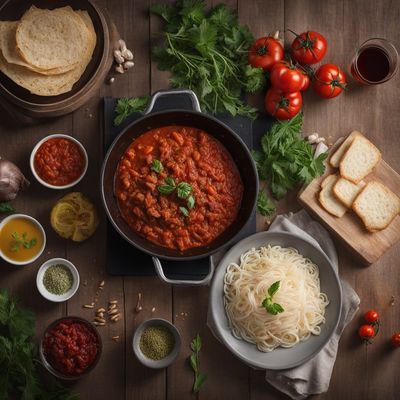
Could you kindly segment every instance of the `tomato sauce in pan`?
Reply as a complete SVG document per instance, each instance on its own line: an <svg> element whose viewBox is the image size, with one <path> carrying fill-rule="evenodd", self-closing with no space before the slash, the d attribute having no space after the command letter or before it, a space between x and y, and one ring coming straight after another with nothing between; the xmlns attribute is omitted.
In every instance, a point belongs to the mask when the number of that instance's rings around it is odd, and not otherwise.
<svg viewBox="0 0 400 400"><path fill-rule="evenodd" d="M168 126L147 131L132 142L121 159L117 168L115 183L115 194L123 217L133 230L150 241L164 247L181 251L192 248L207 245L224 232L236 218L240 207L243 191L243 184L238 170L231 156L220 142L200 129L181 126Z"/></svg>

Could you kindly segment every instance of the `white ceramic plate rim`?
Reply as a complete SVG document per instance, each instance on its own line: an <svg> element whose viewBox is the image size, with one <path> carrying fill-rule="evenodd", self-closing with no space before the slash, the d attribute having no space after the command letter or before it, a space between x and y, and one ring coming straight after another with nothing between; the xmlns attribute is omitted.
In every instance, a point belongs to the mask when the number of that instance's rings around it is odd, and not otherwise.
<svg viewBox="0 0 400 400"><path fill-rule="evenodd" d="M69 261L63 258L52 258L43 263L39 269L37 273L36 279L36 283L38 290L43 297L50 301L55 302L62 302L66 301L72 297L77 292L80 283L80 279L78 271L74 265ZM74 282L70 290L62 295L56 295L49 292L45 287L43 283L43 277L46 270L52 265L56 265L57 264L63 264L67 266L70 270L73 276Z"/></svg>
<svg viewBox="0 0 400 400"><path fill-rule="evenodd" d="M293 233L285 232L272 232L264 231L252 235L243 239L230 249L224 256L219 263L211 285L210 302L210 316L218 335L218 339L236 356L241 360L247 364L257 368L275 370L282 370L292 368L305 363L318 354L330 339L336 330L341 316L342 300L342 289L338 275L329 259L323 251L310 241ZM329 333L325 341L308 354L296 361L280 365L272 364L267 361L262 363L256 361L236 349L231 345L230 341L235 340L239 340L234 337L229 328L227 333L228 321L225 312L225 307L222 305L224 312L222 318L216 318L214 304L222 299L223 303L223 294L216 290L217 283L217 279L223 279L228 263L233 261L233 254L235 254L237 249L242 247L248 242L257 242L260 238L264 238L268 243L268 237L279 236L291 238L301 241L315 248L325 260L332 270L334 275L339 297L339 311L334 324L329 327ZM244 340L240 340L241 344L255 348L255 345ZM285 349L280 347L276 350L290 351L291 348ZM247 249L258 246L247 244ZM264 353L267 358L268 353Z"/></svg>
<svg viewBox="0 0 400 400"><path fill-rule="evenodd" d="M38 182L44 186L49 188L54 189L60 190L70 188L74 186L80 182L86 174L88 167L88 156L86 150L82 144L78 140L71 136L64 134L53 134L45 137L38 142L33 149L30 156L30 166L32 173ZM67 185L59 186L52 185L48 183L42 179L40 177L37 173L34 166L34 158L37 151L42 144L48 140L54 138L63 138L68 139L78 145L82 152L84 156L85 160L85 166L83 171L80 177L76 180Z"/></svg>
<svg viewBox="0 0 400 400"><path fill-rule="evenodd" d="M4 254L0 248L0 257L10 264L18 266L22 266L30 264L37 260L42 254L46 246L46 234L43 227L38 220L28 215L24 214L12 214L3 219L0 224L0 231L6 223L16 218L21 218L26 219L31 221L38 227L42 234L43 238L43 243L42 247L36 256L28 260L24 261L16 261L11 259Z"/></svg>

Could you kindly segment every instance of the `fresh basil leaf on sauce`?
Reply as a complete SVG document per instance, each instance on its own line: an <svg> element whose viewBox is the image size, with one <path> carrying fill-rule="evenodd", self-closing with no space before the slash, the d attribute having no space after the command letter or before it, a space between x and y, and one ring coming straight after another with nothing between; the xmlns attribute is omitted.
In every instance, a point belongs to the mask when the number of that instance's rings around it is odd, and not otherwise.
<svg viewBox="0 0 400 400"><path fill-rule="evenodd" d="M187 205L189 209L193 209L195 204L195 198L193 196L189 196L187 201Z"/></svg>
<svg viewBox="0 0 400 400"><path fill-rule="evenodd" d="M179 207L180 210L182 214L186 217L190 216L189 215L189 212L186 208L181 206L182 207Z"/></svg>
<svg viewBox="0 0 400 400"><path fill-rule="evenodd" d="M163 166L160 160L155 159L152 161L151 170L152 170L157 173L159 173L163 170Z"/></svg>
<svg viewBox="0 0 400 400"><path fill-rule="evenodd" d="M193 190L191 185L185 182L180 182L177 187L177 196L180 198L185 199L189 196L192 191Z"/></svg>

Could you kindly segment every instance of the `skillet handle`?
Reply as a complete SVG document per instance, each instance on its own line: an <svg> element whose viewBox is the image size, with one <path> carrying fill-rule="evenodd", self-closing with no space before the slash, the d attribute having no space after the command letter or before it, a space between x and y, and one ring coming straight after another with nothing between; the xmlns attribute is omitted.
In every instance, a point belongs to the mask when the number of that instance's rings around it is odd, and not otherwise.
<svg viewBox="0 0 400 400"><path fill-rule="evenodd" d="M200 104L196 95L192 90L186 89L170 89L168 90L162 90L155 92L152 96L150 100L150 102L146 109L144 113L145 115L151 113L158 99L165 96L176 95L184 95L189 97L192 103L193 110L199 112L201 112Z"/></svg>
<svg viewBox="0 0 400 400"><path fill-rule="evenodd" d="M171 279L166 277L159 258L155 257L152 257L153 263L157 274L160 280L165 283L182 286L204 286L208 284L211 280L213 276L215 270L215 266L211 256L209 258L209 271L207 275L203 279L199 280L177 280Z"/></svg>

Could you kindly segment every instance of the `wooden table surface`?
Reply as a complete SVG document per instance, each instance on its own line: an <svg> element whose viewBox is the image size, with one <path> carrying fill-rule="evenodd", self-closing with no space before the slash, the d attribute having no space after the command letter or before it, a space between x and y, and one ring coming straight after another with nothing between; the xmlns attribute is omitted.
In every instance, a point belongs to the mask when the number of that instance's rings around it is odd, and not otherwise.
<svg viewBox="0 0 400 400"><path fill-rule="evenodd" d="M206 319L209 288L180 288L162 284L157 277L112 277L105 274L105 217L103 212L101 227L93 238L81 244L63 241L54 234L49 224L49 213L52 206L62 193L45 189L35 182L29 170L29 155L35 143L44 136L53 133L68 133L80 140L88 150L90 161L88 173L78 188L95 200L100 208L99 191L99 172L102 161L101 100L102 96L132 96L149 94L168 85L168 74L159 72L150 59L150 44L160 26L159 20L147 12L152 0L98 0L99 4L107 7L121 34L135 54L135 68L124 75L118 77L113 85L104 85L89 103L71 115L25 128L0 127L0 155L13 161L20 166L32 182L30 190L20 195L15 203L18 211L32 215L43 223L48 234L48 244L44 255L32 265L18 269L0 261L0 287L6 287L37 314L36 334L39 338L50 321L65 315L78 315L89 319L93 318L93 310L82 309L82 305L91 302L100 281L105 279L105 289L100 293L99 305L106 305L109 299L117 299L124 316L123 320L99 329L104 343L101 362L89 377L73 385L73 389L80 393L82 399L169 399L173 400L196 398L191 393L193 376L187 361L190 341L198 332L203 339L201 365L208 378L200 395L201 399L259 400L287 398L265 382L263 371L255 371L245 366L214 338L206 325ZM374 265L364 267L346 251L341 243L336 242L339 255L341 276L353 286L361 298L360 311L343 334L328 393L314 398L338 400L376 399L389 400L399 398L397 381L400 350L391 351L388 342L393 332L400 329L400 245L395 245ZM330 43L325 61L348 67L356 46L371 37L385 37L400 47L400 3L387 0L333 0L329 1L301 0L228 0L226 4L238 10L241 23L248 24L256 38L276 29L291 29L298 32L311 29L323 33ZM348 92L333 100L321 101L311 93L304 95L305 132L318 132L332 141L354 129L359 129L370 137L380 148L386 161L399 171L400 153L399 139L400 111L398 94L400 78L399 73L391 82L375 87L351 87ZM135 360L131 348L132 335L139 322L151 317L162 317L174 322L182 334L182 350L176 362L168 370L154 371L143 367ZM70 301L60 305L44 300L36 291L35 278L39 265L46 259L57 256L69 258L78 268L84 284ZM372 346L361 345L356 333L363 312L370 308L376 308L382 315L382 329ZM279 204L279 211L297 210L296 194L291 194ZM143 293L143 310L139 313L134 312L138 293ZM110 339L117 334L122 339L117 343ZM285 33L286 43L292 40L291 33ZM389 305L392 294L396 299L395 306ZM260 230L265 222L259 221Z"/></svg>

